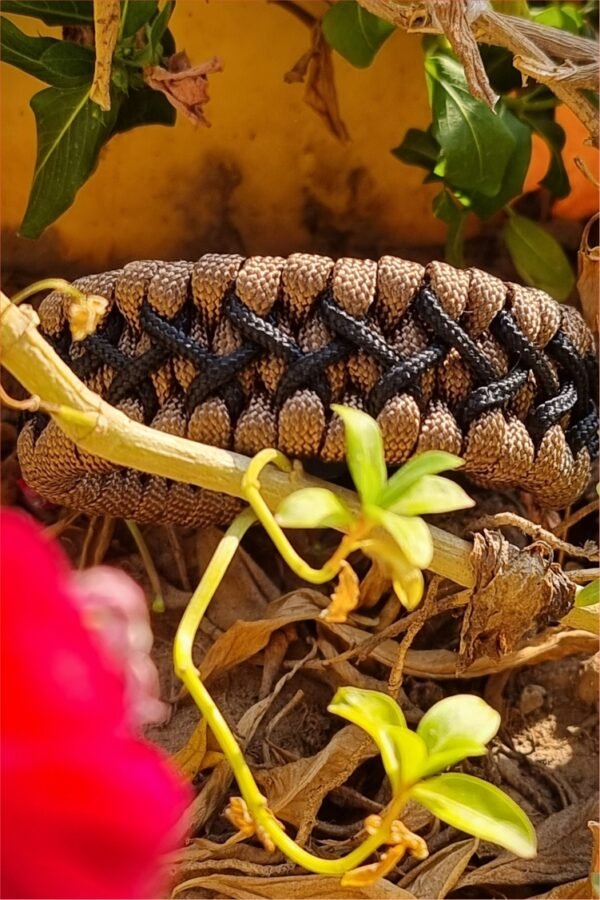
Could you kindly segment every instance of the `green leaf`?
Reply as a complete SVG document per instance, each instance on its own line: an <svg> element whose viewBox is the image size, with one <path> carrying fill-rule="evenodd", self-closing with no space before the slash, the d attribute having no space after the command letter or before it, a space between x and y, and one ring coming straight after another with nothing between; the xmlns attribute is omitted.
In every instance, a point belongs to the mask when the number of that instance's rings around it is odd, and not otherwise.
<svg viewBox="0 0 600 900"><path fill-rule="evenodd" d="M431 127L426 131L411 128L407 131L401 144L392 150L393 155L406 164L418 166L432 173L438 161L440 151L440 147L432 134Z"/></svg>
<svg viewBox="0 0 600 900"><path fill-rule="evenodd" d="M445 258L452 265L460 269L464 264L464 229L469 211L457 201L449 190L444 189L434 199L432 205L433 212L436 217L447 224L448 228L445 249Z"/></svg>
<svg viewBox="0 0 600 900"><path fill-rule="evenodd" d="M353 0L341 0L328 8L322 19L321 25L323 33L329 45L353 65L360 68L368 67L372 62L379 49L394 30L393 25L369 12Z"/></svg>
<svg viewBox="0 0 600 900"><path fill-rule="evenodd" d="M423 569L429 566L433 557L433 541L429 527L423 520L417 517L411 518L399 515L391 511L369 506L365 510L365 514L383 527L393 539L404 554L410 565Z"/></svg>
<svg viewBox="0 0 600 900"><path fill-rule="evenodd" d="M66 41L57 41L42 54L40 62L45 66L46 73L43 80L56 87L74 87L89 84L94 71L95 55L91 49Z"/></svg>
<svg viewBox="0 0 600 900"><path fill-rule="evenodd" d="M174 126L176 119L176 110L169 102L164 94L146 86L139 90L131 91L122 101L114 128L113 134L125 132L142 125L157 125Z"/></svg>
<svg viewBox="0 0 600 900"><path fill-rule="evenodd" d="M411 791L411 796L443 821L469 834L491 841L524 858L532 858L536 855L537 844L535 831L529 819L514 801L498 788L480 779L462 773L447 773L428 779L414 786Z"/></svg>
<svg viewBox="0 0 600 900"><path fill-rule="evenodd" d="M380 692L349 687L345 687L338 690L328 708L329 711L344 718L363 729L373 740L379 748L385 770L396 793L404 782L403 765L403 758L408 756L404 763L408 768L409 777L414 775L414 768L410 760L411 753L420 764L424 762L427 753L424 742L406 728L406 720L398 704L390 697Z"/></svg>
<svg viewBox="0 0 600 900"><path fill-rule="evenodd" d="M561 245L538 224L527 218L511 212L503 229L503 236L516 269L522 279L528 284L544 290L559 301L567 298L573 289L575 282L574 273Z"/></svg>
<svg viewBox="0 0 600 900"><path fill-rule="evenodd" d="M43 79L45 68L40 61L43 52L56 43L55 39L46 37L30 37L22 32L8 19L0 16L0 48L2 61L18 68L36 77Z"/></svg>
<svg viewBox="0 0 600 900"><path fill-rule="evenodd" d="M509 159L502 182L497 193L492 197L474 193L469 193L472 205L472 210L481 218L486 218L496 213L515 198L521 195L525 179L530 165L532 144L530 127L522 122L509 110L499 103L498 115L514 137L515 143L513 151Z"/></svg>
<svg viewBox="0 0 600 900"><path fill-rule="evenodd" d="M93 0L2 0L1 7L2 12L22 15L39 19L49 26L64 25L87 25L93 23Z"/></svg>
<svg viewBox="0 0 600 900"><path fill-rule="evenodd" d="M548 169L540 184L549 190L554 197L561 198L568 195L571 188L568 174L564 162L562 154L566 139L565 131L553 118L555 111L540 113L530 112L525 110L521 117L545 142L550 152L550 161Z"/></svg>
<svg viewBox="0 0 600 900"><path fill-rule="evenodd" d="M282 528L334 528L345 531L352 523L354 517L343 501L328 489L315 487L298 490L284 498L276 511L276 520Z"/></svg>
<svg viewBox="0 0 600 900"><path fill-rule="evenodd" d="M414 456L392 475L377 502L378 506L389 508L402 496L404 492L424 475L435 474L444 471L458 469L464 465L464 461L460 458L445 451L432 450L421 453Z"/></svg>
<svg viewBox="0 0 600 900"><path fill-rule="evenodd" d="M412 484L391 507L392 511L404 516L417 516L449 512L474 506L474 502L459 485L446 478L435 475L425 475Z"/></svg>
<svg viewBox="0 0 600 900"><path fill-rule="evenodd" d="M89 83L92 77L94 68L94 54L92 50L70 42L43 37L30 37L19 30L10 20L0 17L0 44L2 60L56 87L72 87Z"/></svg>
<svg viewBox="0 0 600 900"><path fill-rule="evenodd" d="M101 146L108 140L117 117L121 94L112 97L111 112L104 112L89 100L90 86L62 89L50 87L34 95L30 103L36 119L38 143L33 182L26 212L20 230L22 236L35 238L71 205L77 192L94 170Z"/></svg>
<svg viewBox="0 0 600 900"><path fill-rule="evenodd" d="M341 417L345 427L346 458L353 481L363 503L373 503L382 491L387 479L387 471L385 461L382 436L376 421L365 412L349 407L333 404L331 408Z"/></svg>
<svg viewBox="0 0 600 900"><path fill-rule="evenodd" d="M426 56L425 67L433 115L433 136L441 146L442 156L434 171L450 185L494 197L499 190L515 145L515 139L501 118L493 113L483 101L473 98L469 92L462 66L456 60L445 54Z"/></svg>
<svg viewBox="0 0 600 900"><path fill-rule="evenodd" d="M594 579L583 588L577 592L575 600L575 607L584 607L594 605L600 602L600 579Z"/></svg>
<svg viewBox="0 0 600 900"><path fill-rule="evenodd" d="M562 3L558 4L550 4L540 9L533 7L530 12L532 17L537 23L563 30L576 35L579 34L584 25L584 19L581 10L577 8L576 4L570 3Z"/></svg>
<svg viewBox="0 0 600 900"><path fill-rule="evenodd" d="M148 22L154 16L158 9L158 0L122 0L121 5L121 14L120 37L126 39L134 34Z"/></svg>
<svg viewBox="0 0 600 900"><path fill-rule="evenodd" d="M429 775L455 764L468 756L486 754L486 744L496 735L501 723L501 716L482 699L474 695L460 694L443 699L430 708L421 719L417 731L431 754L424 775Z"/></svg>

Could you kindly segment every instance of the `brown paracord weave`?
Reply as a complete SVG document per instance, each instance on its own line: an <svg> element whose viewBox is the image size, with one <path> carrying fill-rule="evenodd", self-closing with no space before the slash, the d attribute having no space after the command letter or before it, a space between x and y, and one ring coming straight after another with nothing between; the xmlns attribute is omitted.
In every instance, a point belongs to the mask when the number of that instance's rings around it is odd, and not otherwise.
<svg viewBox="0 0 600 900"><path fill-rule="evenodd" d="M208 255L195 262L136 261L119 270L78 280L78 288L107 298L108 307L94 334L74 342L66 319L71 298L55 291L40 304L41 331L89 388L137 420L167 432L250 455L269 445L296 459L342 462L344 449L342 422L329 411L331 402L350 404L374 414L382 430L388 464L396 467L414 453L437 447L465 457L466 472L477 482L492 486L515 486L531 492L542 505L561 507L573 502L585 489L598 448L597 367L592 336L575 309L559 305L543 292L504 282L477 269L459 270L439 261L423 266L392 257L371 261L295 254L286 259ZM237 499L116 466L77 449L53 422L37 414L24 425L19 438L19 454L26 482L50 500L86 511L156 523L201 524L229 522L241 505Z"/></svg>

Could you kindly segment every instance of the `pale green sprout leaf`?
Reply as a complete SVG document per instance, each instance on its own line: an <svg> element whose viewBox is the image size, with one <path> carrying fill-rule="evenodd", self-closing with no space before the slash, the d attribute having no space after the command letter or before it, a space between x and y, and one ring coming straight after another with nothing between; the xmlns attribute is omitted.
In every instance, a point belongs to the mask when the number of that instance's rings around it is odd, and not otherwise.
<svg viewBox="0 0 600 900"><path fill-rule="evenodd" d="M478 696L469 694L458 694L441 700L432 706L420 720L417 730L431 753L443 751L453 746L457 741L472 741L479 745L486 745L497 733L501 723L501 718L498 712Z"/></svg>
<svg viewBox="0 0 600 900"><path fill-rule="evenodd" d="M474 502L461 487L449 479L435 475L424 475L407 489L398 500L391 505L391 511L406 516L415 516L449 512L474 506Z"/></svg>
<svg viewBox="0 0 600 900"><path fill-rule="evenodd" d="M575 607L581 607L591 606L600 602L600 579L594 579L583 588L577 592L575 600Z"/></svg>
<svg viewBox="0 0 600 900"><path fill-rule="evenodd" d="M537 847L535 831L529 819L513 800L498 788L480 779L461 773L448 773L433 777L415 785L409 795L443 821L459 829L482 839L491 841L524 858L534 858Z"/></svg>
<svg viewBox="0 0 600 900"><path fill-rule="evenodd" d="M328 708L329 711L342 717L361 728L373 739L381 754L383 764L394 791L397 792L404 784L411 783L419 777L418 772L426 760L427 752L424 741L406 727L406 721L398 704L389 696L379 692L349 687L345 687L338 690ZM405 769L410 782L405 780Z"/></svg>
<svg viewBox="0 0 600 900"><path fill-rule="evenodd" d="M365 515L383 527L393 539L403 553L410 565L423 569L427 568L431 563L433 556L433 541L430 530L424 520L417 517L409 517L398 515L391 511L369 506L365 510Z"/></svg>
<svg viewBox="0 0 600 900"><path fill-rule="evenodd" d="M427 451L413 457L391 476L381 495L377 500L377 505L388 508L403 495L405 491L424 475L434 475L444 471L456 469L464 465L464 461L455 455L442 451Z"/></svg>
<svg viewBox="0 0 600 900"><path fill-rule="evenodd" d="M456 738L452 741L449 741L445 749L435 752L429 754L426 762L420 776L422 779L436 774L454 765L468 757L475 756L484 756L487 752L487 747L473 740Z"/></svg>
<svg viewBox="0 0 600 900"><path fill-rule="evenodd" d="M314 487L299 490L285 497L278 508L275 517L279 525L284 528L332 528L345 531L353 524L353 515L344 502L331 491L325 488Z"/></svg>
<svg viewBox="0 0 600 900"><path fill-rule="evenodd" d="M394 540L385 533L379 537L369 539L361 542L361 549L370 559L375 559L392 580L395 593L402 604L409 612L414 610L420 602L424 591L424 580L421 570L417 567L410 565Z"/></svg>
<svg viewBox="0 0 600 900"><path fill-rule="evenodd" d="M387 475L382 436L377 422L365 412L349 407L334 404L331 408L338 414L344 423L345 431L346 458L353 481L363 503L374 503L387 481Z"/></svg>

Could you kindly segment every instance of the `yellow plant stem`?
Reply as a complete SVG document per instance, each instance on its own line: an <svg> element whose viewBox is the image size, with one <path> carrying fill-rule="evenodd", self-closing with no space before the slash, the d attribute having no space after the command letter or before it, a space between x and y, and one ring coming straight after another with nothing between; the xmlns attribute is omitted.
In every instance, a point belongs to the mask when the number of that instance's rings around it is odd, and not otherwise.
<svg viewBox="0 0 600 900"><path fill-rule="evenodd" d="M384 843L389 843L392 825L399 815L407 800L407 794L403 793L394 798L381 820L381 826L357 848L345 856L334 860L323 859L305 850L295 843L277 822L268 807L267 800L259 789L230 728L201 680L193 659L194 640L205 612L248 528L257 521L253 509L245 509L233 522L221 540L181 619L174 642L174 665L176 673L185 685L218 742L232 769L242 795L259 833L268 836L274 845L291 860L306 869L321 874L339 876L359 866Z"/></svg>
<svg viewBox="0 0 600 900"><path fill-rule="evenodd" d="M252 458L242 479L242 492L261 524L265 528L277 550L288 565L299 577L313 584L322 584L331 580L339 573L342 563L350 553L359 548L361 541L372 527L360 517L352 531L343 537L338 547L327 562L319 569L313 568L297 553L288 540L261 494L259 476L267 464L274 463L281 471L290 472L292 468L290 461L281 453L274 449L268 448L261 451Z"/></svg>
<svg viewBox="0 0 600 900"><path fill-rule="evenodd" d="M33 283L20 291L11 298L14 304L18 305L30 297L38 293L45 291L52 291L56 290L70 295L75 298L80 298L84 295L82 291L65 280L57 278L49 278Z"/></svg>

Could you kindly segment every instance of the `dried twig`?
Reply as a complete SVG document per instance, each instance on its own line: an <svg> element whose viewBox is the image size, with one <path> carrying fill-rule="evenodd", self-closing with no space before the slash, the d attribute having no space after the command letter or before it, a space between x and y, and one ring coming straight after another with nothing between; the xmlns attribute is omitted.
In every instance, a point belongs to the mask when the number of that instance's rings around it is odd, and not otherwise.
<svg viewBox="0 0 600 900"><path fill-rule="evenodd" d="M535 540L544 541L550 548L562 551L576 558L586 559L594 561L598 561L598 547L593 542L589 542L582 548L564 541L551 532L532 522L516 514L508 512L483 517L472 526L477 530L484 528L514 527Z"/></svg>
<svg viewBox="0 0 600 900"><path fill-rule="evenodd" d="M594 40L578 36L522 18L494 11L486 4L469 0L415 0L409 3L402 0L357 0L362 6L405 31L443 33L447 36L464 67L470 91L493 107L496 97L489 83L476 42L503 47L512 52L514 65L525 77L531 77L548 88L573 111L589 132L593 145L598 146L599 128L597 111L594 105L582 92L587 89L597 90L598 81L598 46Z"/></svg>

